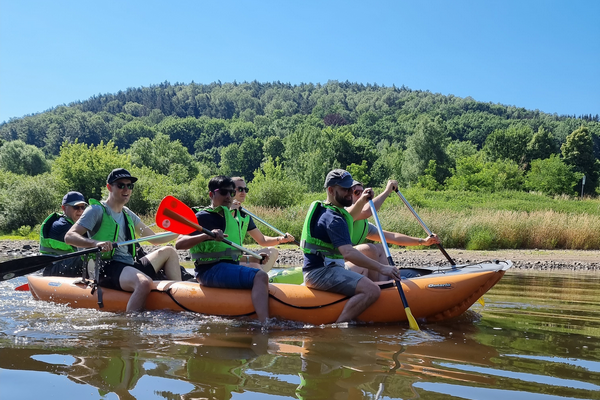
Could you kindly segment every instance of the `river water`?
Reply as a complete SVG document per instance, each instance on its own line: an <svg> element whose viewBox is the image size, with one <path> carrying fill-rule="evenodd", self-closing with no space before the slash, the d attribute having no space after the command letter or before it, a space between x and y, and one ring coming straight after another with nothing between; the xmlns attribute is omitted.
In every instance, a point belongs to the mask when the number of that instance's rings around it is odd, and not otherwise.
<svg viewBox="0 0 600 400"><path fill-rule="evenodd" d="M265 330L256 322L209 317L185 312L146 312L131 316L68 307L33 300L29 292L14 291L27 280L23 277L0 283L0 399L187 399L512 399L600 399L600 273L510 272L484 297L486 305L477 304L459 318L441 323L421 324L421 332L411 331L406 324L309 326L278 321Z"/></svg>

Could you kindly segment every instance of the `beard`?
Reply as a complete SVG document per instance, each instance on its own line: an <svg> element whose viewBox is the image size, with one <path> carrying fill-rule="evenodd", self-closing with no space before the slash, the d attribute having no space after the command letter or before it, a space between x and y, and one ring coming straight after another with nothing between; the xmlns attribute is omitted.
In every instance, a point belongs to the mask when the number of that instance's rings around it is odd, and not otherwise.
<svg viewBox="0 0 600 400"><path fill-rule="evenodd" d="M343 196L336 192L334 197L336 201L337 202L344 207L348 207L352 205L352 197L353 196L349 195L346 197Z"/></svg>

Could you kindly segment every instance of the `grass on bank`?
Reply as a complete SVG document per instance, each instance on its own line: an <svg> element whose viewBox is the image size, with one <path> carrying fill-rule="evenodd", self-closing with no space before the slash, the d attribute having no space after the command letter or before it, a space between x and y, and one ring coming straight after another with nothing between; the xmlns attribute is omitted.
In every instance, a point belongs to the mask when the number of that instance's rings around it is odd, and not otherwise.
<svg viewBox="0 0 600 400"><path fill-rule="evenodd" d="M443 191L437 192L416 188L402 189L402 192L429 229L441 237L445 247L475 250L510 249L547 249L600 250L600 199L586 198L582 200L565 197L553 198L537 194L510 191L494 193ZM324 193L305 193L298 205L285 208L267 208L247 204L248 209L282 231L292 233L299 241L305 216L311 202L326 198ZM378 214L384 229L418 237L425 237L424 231L396 194L391 194ZM1 235L0 240L37 240L39 236L39 226L32 228L24 227L8 235ZM276 236L278 235L256 220L257 225L265 235ZM144 222L149 225L154 223L154 215L143 216ZM255 243L247 236L245 244Z"/></svg>

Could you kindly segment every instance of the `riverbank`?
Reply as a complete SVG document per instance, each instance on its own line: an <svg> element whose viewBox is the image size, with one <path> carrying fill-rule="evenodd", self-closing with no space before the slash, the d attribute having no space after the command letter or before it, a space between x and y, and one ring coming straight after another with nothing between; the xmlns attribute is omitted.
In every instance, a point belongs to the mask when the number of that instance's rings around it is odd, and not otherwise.
<svg viewBox="0 0 600 400"><path fill-rule="evenodd" d="M533 270L561 270L584 271L600 271L600 250L504 250L486 251L475 251L460 249L445 249L457 264L465 264L490 260L512 260L514 269ZM448 262L438 249L417 250L409 249L392 249L391 254L397 265L404 267L416 267L426 265L448 266ZM0 257L23 257L36 255L39 244L37 241L24 241L2 240L0 244ZM303 256L300 248L289 246L279 246L280 255L276 266L302 266ZM190 262L189 252L185 251L178 251L181 262ZM143 246L146 251L152 251L155 246Z"/></svg>

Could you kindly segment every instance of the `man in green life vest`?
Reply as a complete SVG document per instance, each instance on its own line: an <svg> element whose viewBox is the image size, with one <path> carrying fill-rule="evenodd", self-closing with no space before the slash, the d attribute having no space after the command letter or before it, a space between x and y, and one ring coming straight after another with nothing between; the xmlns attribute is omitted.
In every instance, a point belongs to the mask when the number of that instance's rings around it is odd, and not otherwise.
<svg viewBox="0 0 600 400"><path fill-rule="evenodd" d="M367 218L371 216L371 210L368 202L373 193L371 188L365 189L362 183L355 181L352 190L353 205L346 209L352 215L354 220L352 241L356 249L367 256L382 263L387 263L387 257L382 244L378 243L366 243L367 239L373 241L381 242L381 240L376 226L368 222ZM441 243L439 237L434 234L426 238L418 238L384 230L384 235L388 244L393 244L401 246L428 246ZM398 189L398 184L396 180L389 180L387 185L385 191L373 199L373 203L377 212L389 194ZM357 272L368 277L374 281L384 281L386 277L373 270L369 270L347 262L346 268ZM401 271L403 277L408 278L419 276L418 270L403 268Z"/></svg>
<svg viewBox="0 0 600 400"><path fill-rule="evenodd" d="M45 219L40 228L40 253L45 254L58 255L67 254L76 251L76 248L65 243L64 239L67 232L81 216L88 205L83 195L76 191L69 191L63 198L61 208L64 213L53 213ZM44 276L82 277L84 268L84 262L82 258L73 258L55 262L47 266L43 272Z"/></svg>
<svg viewBox="0 0 600 400"><path fill-rule="evenodd" d="M379 286L365 276L345 268L344 261L349 261L358 266L375 271L391 279L397 280L401 279L401 273L397 268L381 263L366 256L354 248L352 243L353 221L352 217L344 208L352 205L352 188L355 183L350 173L341 169L336 169L329 172L325 181L325 187L327 191L327 202L315 202L311 205L304 223L301 241L301 247L304 253L303 273L306 286L316 289L338 293L351 297L346 304L336 322L343 322L350 321L359 315L379 298L380 292Z"/></svg>
<svg viewBox="0 0 600 400"><path fill-rule="evenodd" d="M211 206L197 212L196 216L198 224L213 233L214 237L204 233L196 232L189 235L180 235L176 241L176 249L189 249L191 256L194 260L196 278L202 286L235 289L250 289L252 302L258 319L262 322L266 321L269 315L268 306L268 274L262 270L239 265L239 260L242 255L241 251L223 242L224 236L233 243L241 245L241 228L238 220L233 217L230 209L235 193L235 185L231 178L224 176L216 176L209 181L208 186ZM264 253L259 253L262 257L262 263L268 262L268 255Z"/></svg>
<svg viewBox="0 0 600 400"><path fill-rule="evenodd" d="M82 248L100 247L102 253L103 264L100 268L100 286L125 291L132 292L126 308L127 312L142 310L158 271L163 270L168 280L180 281L182 277L177 253L173 247L162 247L136 261L135 245L113 248L112 242L122 242L134 239L138 236L151 236L155 234L141 219L125 206L130 199L136 178L123 168L113 170L108 176L107 181L108 197L106 201L90 200L91 206L86 209L81 217L65 235L65 242L70 245ZM174 238L170 236L149 242L153 244L162 244Z"/></svg>

